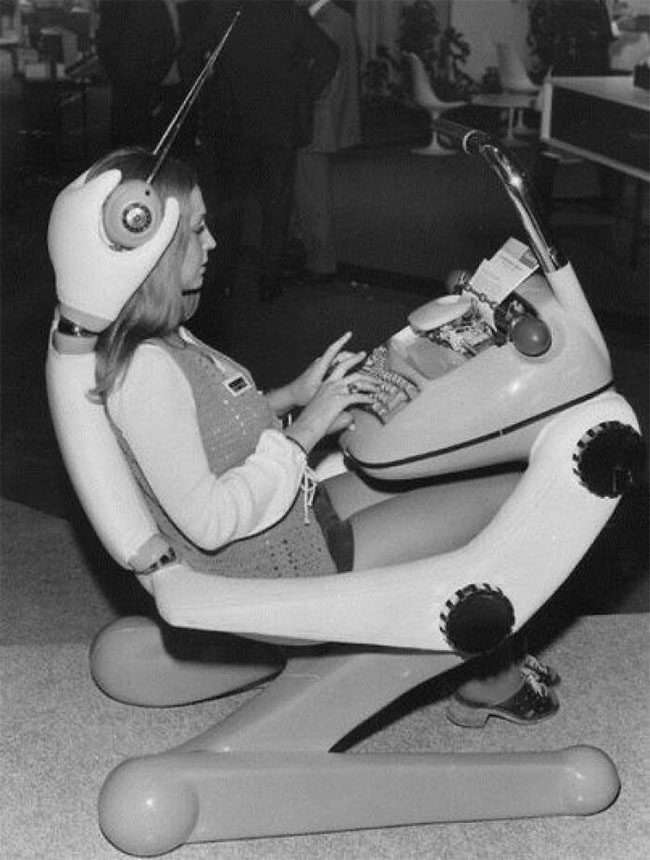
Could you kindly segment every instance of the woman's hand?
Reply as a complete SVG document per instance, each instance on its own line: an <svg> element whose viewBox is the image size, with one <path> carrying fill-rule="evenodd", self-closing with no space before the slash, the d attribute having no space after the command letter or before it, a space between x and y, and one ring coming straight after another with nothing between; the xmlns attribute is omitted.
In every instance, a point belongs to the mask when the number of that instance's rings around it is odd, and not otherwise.
<svg viewBox="0 0 650 860"><path fill-rule="evenodd" d="M328 433L341 431L352 422L352 416L345 412L349 407L371 404L380 385L378 380L363 372L350 372L360 359L358 354L348 354L335 362L330 358L331 371L321 383L314 395L286 432L287 436L298 442L303 449L308 452ZM324 360L330 351L344 339L338 339L318 361Z"/></svg>
<svg viewBox="0 0 650 860"><path fill-rule="evenodd" d="M305 406L314 396L325 378L331 370L342 362L354 359L354 363L360 363L365 357L366 353L362 351L354 353L342 349L352 336L352 332L347 332L332 343L322 355L313 361L301 375L292 382L285 386L268 393L268 397L272 407L277 414L281 414L299 406Z"/></svg>
<svg viewBox="0 0 650 860"><path fill-rule="evenodd" d="M365 358L365 352L352 353L342 349L352 336L352 332L347 332L331 344L321 356L314 360L300 376L289 385L293 398L295 406L305 406L316 394L328 373L343 362L348 362L348 368L360 362Z"/></svg>
<svg viewBox="0 0 650 860"><path fill-rule="evenodd" d="M103 230L102 211L105 201L121 180L121 171L109 170L86 183L87 171L71 183L58 195L51 213L48 231L48 247L56 278L56 293L67 313L78 311L87 318L94 318L106 327L114 320L125 303L140 285L158 261L171 241L178 223L179 205L175 198L167 198L161 223L151 240L132 250L119 251L110 247Z"/></svg>

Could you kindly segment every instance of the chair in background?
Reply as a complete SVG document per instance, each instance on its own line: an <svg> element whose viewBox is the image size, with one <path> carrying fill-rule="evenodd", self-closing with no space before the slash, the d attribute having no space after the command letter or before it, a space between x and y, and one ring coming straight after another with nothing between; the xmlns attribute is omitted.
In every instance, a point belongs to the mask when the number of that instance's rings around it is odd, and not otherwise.
<svg viewBox="0 0 650 860"><path fill-rule="evenodd" d="M456 108L461 107L467 103L461 100L457 101L447 102L440 100L434 91L423 63L419 56L411 52L405 52L411 68L413 97L415 104L429 112L432 122L436 120L447 111ZM443 148L440 144L436 132L432 129L431 141L427 147L413 149L414 153L422 155L447 155L454 154L455 150Z"/></svg>
<svg viewBox="0 0 650 860"><path fill-rule="evenodd" d="M498 62L499 77L502 89L506 92L536 95L540 88L531 81L521 58L512 46L507 43L496 43Z"/></svg>
<svg viewBox="0 0 650 860"><path fill-rule="evenodd" d="M522 137L529 137L538 133L530 129L524 124L524 112L529 111L540 112L539 97L540 88L531 82L522 60L512 46L506 43L496 43L499 79L502 91L497 93L480 93L471 98L472 105L495 109L506 117L506 130L504 141L510 146L517 145Z"/></svg>
<svg viewBox="0 0 650 860"><path fill-rule="evenodd" d="M523 62L515 49L508 43L496 43L498 63L499 79L504 93L523 96L537 96L541 88L531 81ZM524 108L513 108L513 123L512 131L514 136L524 136L537 133L527 128L524 122Z"/></svg>

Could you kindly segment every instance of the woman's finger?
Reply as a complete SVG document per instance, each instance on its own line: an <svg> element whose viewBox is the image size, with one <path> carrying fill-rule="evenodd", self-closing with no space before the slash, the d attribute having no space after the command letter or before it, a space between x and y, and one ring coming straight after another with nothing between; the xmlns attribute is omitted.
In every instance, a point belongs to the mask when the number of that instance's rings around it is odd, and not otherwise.
<svg viewBox="0 0 650 860"><path fill-rule="evenodd" d="M376 401L376 397L371 393L367 393L357 390L353 390L345 396L347 401L345 407L346 409L353 406L368 405L373 405Z"/></svg>
<svg viewBox="0 0 650 860"><path fill-rule="evenodd" d="M358 353L341 353L336 357L328 368L325 374L326 379L334 378L336 380L340 379L344 375L350 372L350 370L364 361L366 354L364 350ZM343 365L342 372L336 373L334 372Z"/></svg>
<svg viewBox="0 0 650 860"><path fill-rule="evenodd" d="M365 351L354 352L356 353L345 350L341 350L334 358L332 364L335 365L342 361L350 359L354 357L358 358L367 356Z"/></svg>
<svg viewBox="0 0 650 860"><path fill-rule="evenodd" d="M334 365L329 376L330 379L337 381L350 372L365 357L365 353L361 353L351 354L351 356L342 360Z"/></svg>
<svg viewBox="0 0 650 860"><path fill-rule="evenodd" d="M337 395L346 399L349 405L354 402L370 402L375 400L380 387L378 381L364 374L360 374L356 380L353 376L348 376L338 382L333 386L333 390Z"/></svg>
<svg viewBox="0 0 650 860"><path fill-rule="evenodd" d="M345 429L350 426L354 419L352 415L348 412L343 411L336 417L328 429L330 433L337 433Z"/></svg>
<svg viewBox="0 0 650 860"><path fill-rule="evenodd" d="M326 363L327 367L331 364L334 358L341 350L345 343L347 343L352 336L352 332L348 331L330 345L322 355L320 360Z"/></svg>
<svg viewBox="0 0 650 860"><path fill-rule="evenodd" d="M348 374L343 379L347 386L361 390L374 391L382 389L383 385L382 380L373 375L360 371Z"/></svg>

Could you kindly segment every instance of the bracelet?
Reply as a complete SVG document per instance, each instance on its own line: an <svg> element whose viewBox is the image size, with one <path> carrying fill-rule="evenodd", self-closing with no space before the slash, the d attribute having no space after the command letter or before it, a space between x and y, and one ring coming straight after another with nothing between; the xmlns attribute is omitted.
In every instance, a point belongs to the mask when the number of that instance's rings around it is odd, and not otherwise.
<svg viewBox="0 0 650 860"><path fill-rule="evenodd" d="M175 563L177 559L176 553L172 547L169 547L169 549L148 567L144 570L136 571L137 575L142 576L147 576L152 574L158 570L169 564Z"/></svg>
<svg viewBox="0 0 650 860"><path fill-rule="evenodd" d="M304 446L297 440L293 437L285 434L285 438L298 447L303 454L307 457L308 453Z"/></svg>

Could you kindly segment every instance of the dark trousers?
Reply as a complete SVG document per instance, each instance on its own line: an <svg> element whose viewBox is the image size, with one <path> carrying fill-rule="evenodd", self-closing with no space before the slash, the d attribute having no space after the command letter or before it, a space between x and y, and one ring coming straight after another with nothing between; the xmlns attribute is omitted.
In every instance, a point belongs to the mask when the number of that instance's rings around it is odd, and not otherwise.
<svg viewBox="0 0 650 860"><path fill-rule="evenodd" d="M203 169L202 185L209 212L215 213L214 230L217 247L213 254L215 273L218 291L228 293L234 290L240 256L245 215L251 198L258 204L260 216L258 291L261 298L271 298L280 290L280 278L285 256L293 198L293 190L297 150L295 145L259 137L254 139L233 141L225 148L217 143L206 152L208 162Z"/></svg>
<svg viewBox="0 0 650 860"><path fill-rule="evenodd" d="M136 145L151 147L153 143L153 110L160 86L146 81L130 80L113 80L111 84L111 107L110 112L111 132L111 144L113 148Z"/></svg>
<svg viewBox="0 0 650 860"><path fill-rule="evenodd" d="M162 86L156 83L136 80L113 80L111 84L111 142L112 148L137 145L153 149L166 129L181 103L185 94L185 87L181 84L169 86ZM182 157L191 155L196 134L196 116L190 111L178 133L171 154Z"/></svg>

